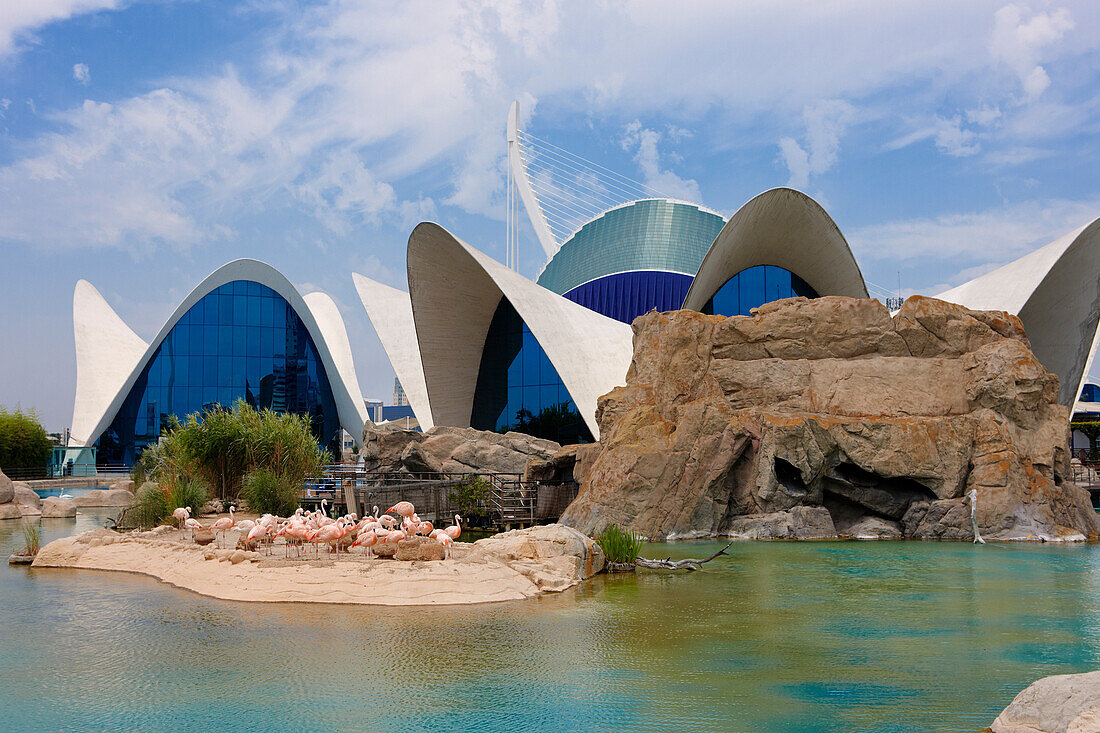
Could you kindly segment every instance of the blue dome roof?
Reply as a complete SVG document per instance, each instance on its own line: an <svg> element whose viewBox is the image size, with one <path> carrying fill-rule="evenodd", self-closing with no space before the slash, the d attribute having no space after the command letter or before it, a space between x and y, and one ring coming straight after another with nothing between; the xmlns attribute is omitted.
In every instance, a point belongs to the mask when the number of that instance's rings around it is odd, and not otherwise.
<svg viewBox="0 0 1100 733"><path fill-rule="evenodd" d="M559 250L547 264L538 278L538 284L560 294L564 294L582 284L611 274L636 271L665 271L694 276L710 246L725 224L724 217L693 204L665 199L648 199L634 202L609 210L581 227Z"/></svg>

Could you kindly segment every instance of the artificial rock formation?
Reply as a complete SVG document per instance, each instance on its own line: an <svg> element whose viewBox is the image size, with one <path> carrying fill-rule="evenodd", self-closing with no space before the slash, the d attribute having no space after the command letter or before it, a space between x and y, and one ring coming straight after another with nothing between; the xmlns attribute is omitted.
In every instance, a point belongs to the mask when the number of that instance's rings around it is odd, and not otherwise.
<svg viewBox="0 0 1100 733"><path fill-rule="evenodd" d="M826 297L817 299L793 298L766 304L748 316L727 318L686 311L647 314L634 321L634 355L625 385L600 398L597 415L603 440L563 521L591 535L614 521L653 538L729 535L759 538L894 537L971 539L973 535L967 491L977 491L976 515L981 534L988 539L1083 539L1097 535L1097 519L1085 491L1072 484L1067 450L1069 409L1056 403L1059 381L1035 359L1019 319L1006 313L974 311L930 298L910 297L894 317L876 300Z"/></svg>
<svg viewBox="0 0 1100 733"><path fill-rule="evenodd" d="M129 507L136 500L131 492L124 489L110 488L112 489L93 489L72 499L77 507Z"/></svg>
<svg viewBox="0 0 1100 733"><path fill-rule="evenodd" d="M1017 695L1012 702L997 718L991 726L992 733L1094 733L1100 730L1100 671L1086 673L1049 676L1038 680Z"/></svg>
<svg viewBox="0 0 1100 733"><path fill-rule="evenodd" d="M548 460L561 448L558 443L515 432L503 434L470 428L434 427L423 433L411 431L378 431L369 424L363 430L362 453L366 467L371 470L419 472L468 473L486 472L524 474L529 460Z"/></svg>
<svg viewBox="0 0 1100 733"><path fill-rule="evenodd" d="M73 499L57 497L48 497L42 500L41 507L41 516L44 518L68 518L75 517L77 512L77 506Z"/></svg>

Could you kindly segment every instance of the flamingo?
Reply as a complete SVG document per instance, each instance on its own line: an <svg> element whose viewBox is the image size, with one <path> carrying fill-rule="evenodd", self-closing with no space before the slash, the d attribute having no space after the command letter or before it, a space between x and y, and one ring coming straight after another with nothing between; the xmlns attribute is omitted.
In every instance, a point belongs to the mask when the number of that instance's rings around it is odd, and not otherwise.
<svg viewBox="0 0 1100 733"><path fill-rule="evenodd" d="M262 541L268 533L268 527L264 524L256 523L249 532L246 538L246 543L251 546L254 541Z"/></svg>
<svg viewBox="0 0 1100 733"><path fill-rule="evenodd" d="M192 518L187 518L189 519L184 520L184 526L192 531L192 539L194 539L195 532L198 530L205 529L203 525L197 520Z"/></svg>
<svg viewBox="0 0 1100 733"><path fill-rule="evenodd" d="M450 556L454 541L450 536L445 533L436 539L444 547L445 553L445 558Z"/></svg>
<svg viewBox="0 0 1100 733"><path fill-rule="evenodd" d="M393 530L397 524L397 520L392 516L388 514L383 514L378 520L381 525L388 530Z"/></svg>
<svg viewBox="0 0 1100 733"><path fill-rule="evenodd" d="M211 528L215 533L216 535L220 533L223 538L225 533L234 526L235 522L233 518L233 514L235 507L231 505L229 508L229 517L219 519L212 524ZM221 546L219 542L219 547Z"/></svg>
<svg viewBox="0 0 1100 733"><path fill-rule="evenodd" d="M414 505L410 502L406 501L401 501L386 510L387 514L391 512L395 513L405 518L411 518L415 513Z"/></svg>
<svg viewBox="0 0 1100 733"><path fill-rule="evenodd" d="M455 524L445 528L444 531L452 540L457 540L461 534L461 524L462 518L456 514L455 517Z"/></svg>
<svg viewBox="0 0 1100 733"><path fill-rule="evenodd" d="M361 533L356 537L351 546L351 547L362 546L367 549L368 557L372 556L372 548L378 541L378 537L374 531L367 531L362 533Z"/></svg>
<svg viewBox="0 0 1100 733"><path fill-rule="evenodd" d="M423 521L419 523L417 529L417 533L426 536L430 536L434 529L433 524L429 521Z"/></svg>
<svg viewBox="0 0 1100 733"><path fill-rule="evenodd" d="M190 507L177 507L172 513L173 519L174 517L177 521L181 537L182 539L184 523L190 516Z"/></svg>

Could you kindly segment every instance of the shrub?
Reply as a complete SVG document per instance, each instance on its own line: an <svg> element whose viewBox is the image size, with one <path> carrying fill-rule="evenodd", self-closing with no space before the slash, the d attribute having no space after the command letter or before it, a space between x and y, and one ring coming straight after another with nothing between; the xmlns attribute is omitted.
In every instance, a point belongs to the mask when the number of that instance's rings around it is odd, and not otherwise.
<svg viewBox="0 0 1100 733"><path fill-rule="evenodd" d="M625 529L616 524L612 524L603 530L597 539L597 543L603 551L609 563L632 563L637 559L645 539Z"/></svg>
<svg viewBox="0 0 1100 733"><path fill-rule="evenodd" d="M135 502L125 513L125 522L130 522L142 529L154 527L161 523L170 513L168 505L168 492L157 483L146 481L136 493ZM123 521L121 516L119 521Z"/></svg>
<svg viewBox="0 0 1100 733"><path fill-rule="evenodd" d="M269 513L281 516L289 516L299 507L299 485L283 476L268 469L261 468L252 471L244 477L241 495L247 503L249 510L258 513Z"/></svg>
<svg viewBox="0 0 1100 733"><path fill-rule="evenodd" d="M36 555L40 549L41 537L41 528L37 523L33 523L24 522L22 528L25 541L25 546L22 553L24 555Z"/></svg>
<svg viewBox="0 0 1100 733"><path fill-rule="evenodd" d="M33 409L25 413L18 408L13 412L9 412L0 405L0 469L5 473L20 476L29 476L33 471L45 475L52 449L52 444Z"/></svg>
<svg viewBox="0 0 1100 733"><path fill-rule="evenodd" d="M463 479L448 496L448 500L456 511L473 524L488 516L487 507L491 492L491 483L483 477L471 475Z"/></svg>
<svg viewBox="0 0 1100 733"><path fill-rule="evenodd" d="M204 505L211 498L208 489L199 479L193 478L189 479L177 479L169 482L167 488L167 510L165 519L178 507L190 507L192 515L198 515Z"/></svg>

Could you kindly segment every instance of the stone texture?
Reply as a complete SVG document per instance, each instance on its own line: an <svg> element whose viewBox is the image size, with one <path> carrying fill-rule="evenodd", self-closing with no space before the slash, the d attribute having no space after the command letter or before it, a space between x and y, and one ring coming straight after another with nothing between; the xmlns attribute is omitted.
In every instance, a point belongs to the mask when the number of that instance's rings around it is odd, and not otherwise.
<svg viewBox="0 0 1100 733"><path fill-rule="evenodd" d="M502 434L470 428L434 427L423 433L408 431L378 431L368 423L364 429L362 445L365 464L368 470L461 473L489 472L524 474L529 460L545 461L552 458L561 446L557 443L514 432Z"/></svg>
<svg viewBox="0 0 1100 733"><path fill-rule="evenodd" d="M125 490L134 493L135 489L135 484L133 480L128 479L124 479L111 483L109 488L112 490Z"/></svg>
<svg viewBox="0 0 1100 733"><path fill-rule="evenodd" d="M0 504L0 520L21 519L23 515L23 512L20 506L14 503L9 503L5 504Z"/></svg>
<svg viewBox="0 0 1100 733"><path fill-rule="evenodd" d="M127 507L134 503L134 495L130 492L123 489L93 489L73 499L76 507Z"/></svg>
<svg viewBox="0 0 1100 733"><path fill-rule="evenodd" d="M14 482L14 503L27 507L40 508L41 504L41 498L29 485L24 482Z"/></svg>
<svg viewBox="0 0 1100 733"><path fill-rule="evenodd" d="M1019 693L991 725L992 733L1095 733L1100 730L1100 670L1088 673L1050 676L1038 680Z"/></svg>
<svg viewBox="0 0 1100 733"><path fill-rule="evenodd" d="M47 497L42 500L41 507L41 516L44 518L68 518L76 516L77 506L73 499L65 499L58 497Z"/></svg>
<svg viewBox="0 0 1100 733"><path fill-rule="evenodd" d="M974 311L930 298L911 297L894 318L875 300L828 297L816 299L794 298L766 304L748 316L727 318L684 311L645 314L633 323L635 352L625 385L600 398L596 412L603 441L586 449L580 493L561 520L591 535L616 522L653 539L726 535L773 537L861 533L867 535L970 540L973 534L966 492L977 490L977 522L984 538L1066 540L1097 537L1098 525L1086 492L1071 483L1067 447L1069 409L1056 403L1059 381L1036 360L1018 318L1004 313ZM530 470L561 476L571 457L565 449ZM789 515L796 506L820 509L812 514Z"/></svg>
<svg viewBox="0 0 1100 733"><path fill-rule="evenodd" d="M195 530L193 540L196 545L203 546L209 545L215 541L215 536L212 530L206 529L201 530Z"/></svg>
<svg viewBox="0 0 1100 733"><path fill-rule="evenodd" d="M795 539L799 540L822 539L834 539L838 536L829 511L823 507L795 506L791 510L762 514L741 515L733 519L727 531L728 536L746 539Z"/></svg>
<svg viewBox="0 0 1100 733"><path fill-rule="evenodd" d="M12 480L5 475L1 470L0 472L0 505L9 503L14 500L14 486Z"/></svg>
<svg viewBox="0 0 1100 733"><path fill-rule="evenodd" d="M430 538L415 536L398 542L394 558L401 561L436 561L445 559L445 548L438 542Z"/></svg>

